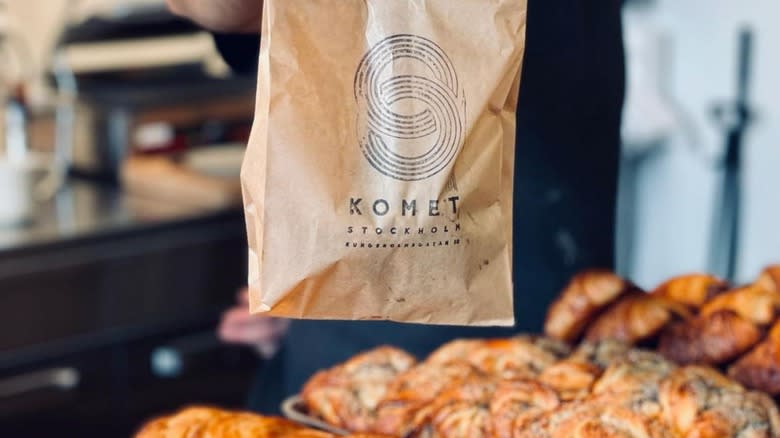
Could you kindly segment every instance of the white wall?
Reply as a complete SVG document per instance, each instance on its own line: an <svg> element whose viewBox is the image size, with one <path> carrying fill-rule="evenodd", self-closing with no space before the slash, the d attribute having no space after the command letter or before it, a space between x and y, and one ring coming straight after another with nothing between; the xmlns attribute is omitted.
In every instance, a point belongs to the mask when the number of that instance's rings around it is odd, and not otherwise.
<svg viewBox="0 0 780 438"><path fill-rule="evenodd" d="M750 24L755 31L752 101L758 112L758 120L750 128L745 144L744 212L742 222L742 247L739 258L739 278L747 282L767 263L780 261L780 58L777 54L780 32L777 20L780 15L780 2L773 0L658 0L646 17L671 41L663 69L668 85L667 90L684 122L658 154L646 162L640 174L639 217L633 276L642 286L649 287L670 276L684 272L706 270L716 175L709 162L693 151L700 149L710 154L722 146L723 139L709 115L710 106L717 101L733 97L736 78L736 44L739 25Z"/></svg>

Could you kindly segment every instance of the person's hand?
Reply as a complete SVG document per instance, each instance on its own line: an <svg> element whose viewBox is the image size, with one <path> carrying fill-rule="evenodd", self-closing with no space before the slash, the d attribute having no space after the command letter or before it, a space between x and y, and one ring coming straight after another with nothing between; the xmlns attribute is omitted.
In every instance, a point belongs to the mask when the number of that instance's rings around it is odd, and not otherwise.
<svg viewBox="0 0 780 438"><path fill-rule="evenodd" d="M257 352L266 358L270 358L277 352L281 340L286 332L290 322L289 320L253 315L249 314L248 292L246 288L238 293L237 305L229 309L223 314L218 330L218 334L222 342L245 345L255 348Z"/></svg>
<svg viewBox="0 0 780 438"><path fill-rule="evenodd" d="M261 22L263 0L167 0L168 7L173 13L185 17L210 30L220 32L250 33L259 31Z"/></svg>

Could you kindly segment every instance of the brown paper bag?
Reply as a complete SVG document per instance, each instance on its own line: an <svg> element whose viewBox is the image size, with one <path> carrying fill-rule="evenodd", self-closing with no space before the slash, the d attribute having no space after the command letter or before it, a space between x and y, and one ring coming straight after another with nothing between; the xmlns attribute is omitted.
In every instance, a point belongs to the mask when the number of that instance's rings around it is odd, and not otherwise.
<svg viewBox="0 0 780 438"><path fill-rule="evenodd" d="M524 45L526 9L525 0L265 0L255 121L242 172L242 180L249 245L249 280L252 312L284 317L312 319L381 320L436 324L475 325L513 325L512 282L512 194L516 104Z"/></svg>

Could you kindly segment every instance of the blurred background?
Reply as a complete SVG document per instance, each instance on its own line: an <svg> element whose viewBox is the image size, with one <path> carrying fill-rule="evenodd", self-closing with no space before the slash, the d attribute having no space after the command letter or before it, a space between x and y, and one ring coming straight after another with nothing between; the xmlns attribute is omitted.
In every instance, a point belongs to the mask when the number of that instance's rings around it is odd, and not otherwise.
<svg viewBox="0 0 780 438"><path fill-rule="evenodd" d="M252 119L255 79L233 75L219 56L209 35L167 13L163 0L0 0L0 436L48 436L53 429L74 436L127 436L146 418L194 402L240 408L259 360L253 352L220 344L213 331L221 313L233 300L245 277L245 239L237 174ZM626 0L624 22L628 80L620 190L617 264L620 272L648 289L672 275L705 270L740 282L754 277L764 265L780 261L780 235L775 228L780 210L780 84L780 61L770 54L780 30L774 23L780 4L769 0Z"/></svg>
<svg viewBox="0 0 780 438"><path fill-rule="evenodd" d="M66 436L128 436L148 417L194 401L241 407L258 360L252 352L221 345L214 332L222 311L231 304L245 279L246 247L237 176L254 109L255 78L233 77L216 51L210 35L169 15L162 0L114 1L0 0L0 359L0 437L52 436L53 431Z"/></svg>

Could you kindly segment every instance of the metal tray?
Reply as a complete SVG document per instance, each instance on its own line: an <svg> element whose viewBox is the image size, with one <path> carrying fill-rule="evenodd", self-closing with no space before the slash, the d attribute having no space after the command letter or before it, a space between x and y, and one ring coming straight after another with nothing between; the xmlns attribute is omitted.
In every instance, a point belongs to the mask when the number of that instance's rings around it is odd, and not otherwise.
<svg viewBox="0 0 780 438"><path fill-rule="evenodd" d="M313 416L308 412L304 402L300 396L296 395L287 399L282 403L281 408L283 415L287 418L298 423L334 434L344 436L349 435L348 431L332 426L318 418Z"/></svg>

